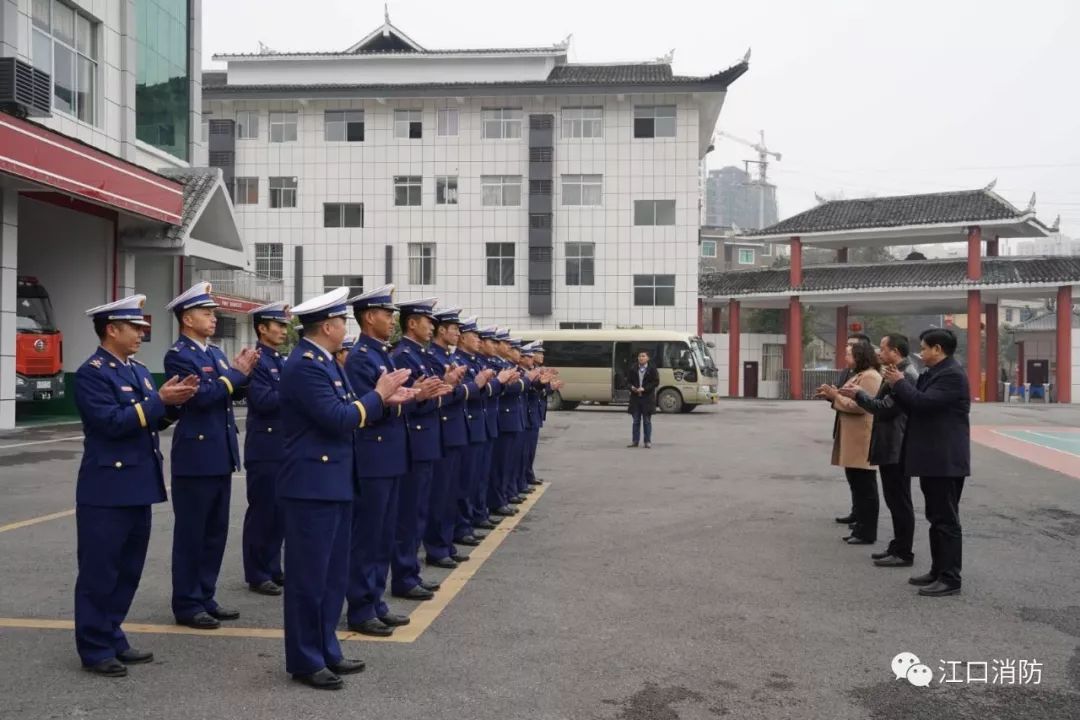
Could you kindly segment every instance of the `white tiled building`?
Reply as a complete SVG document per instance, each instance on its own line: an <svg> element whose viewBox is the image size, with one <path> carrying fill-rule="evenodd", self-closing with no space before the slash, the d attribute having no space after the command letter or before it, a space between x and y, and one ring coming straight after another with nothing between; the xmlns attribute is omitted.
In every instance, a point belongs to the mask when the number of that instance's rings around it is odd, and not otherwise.
<svg viewBox="0 0 1080 720"><path fill-rule="evenodd" d="M203 108L211 162L233 178L235 211L257 272L283 277L286 298L294 301L339 284L368 288L392 281L402 298L435 295L491 322L518 328L634 325L694 330L697 295L700 161L706 153L728 86L746 70L745 62L708 78L673 76L669 58L639 64L585 65L567 63L568 42L541 48L428 51L388 22L347 50L328 53L274 53L215 56L228 64L226 72L204 71Z"/></svg>

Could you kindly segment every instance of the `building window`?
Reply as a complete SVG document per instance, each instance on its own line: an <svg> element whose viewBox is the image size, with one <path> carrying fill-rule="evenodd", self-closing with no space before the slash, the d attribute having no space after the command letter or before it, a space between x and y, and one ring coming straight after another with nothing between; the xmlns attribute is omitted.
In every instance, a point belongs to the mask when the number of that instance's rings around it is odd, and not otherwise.
<svg viewBox="0 0 1080 720"><path fill-rule="evenodd" d="M363 293L363 277L356 275L323 275L324 287L323 292L328 293L340 287L345 286L349 288L349 297L351 298Z"/></svg>
<svg viewBox="0 0 1080 720"><path fill-rule="evenodd" d="M437 136L457 136L459 124L459 112L457 108L442 108L437 110Z"/></svg>
<svg viewBox="0 0 1080 720"><path fill-rule="evenodd" d="M659 225L675 225L675 200L634 200L634 225L642 226Z"/></svg>
<svg viewBox="0 0 1080 720"><path fill-rule="evenodd" d="M590 242L567 242L566 247L566 286L590 286L594 285L595 244Z"/></svg>
<svg viewBox="0 0 1080 720"><path fill-rule="evenodd" d="M520 138L522 134L522 108L484 108L482 112L482 138L487 139L509 139Z"/></svg>
<svg viewBox="0 0 1080 720"><path fill-rule="evenodd" d="M486 243L487 267L487 286L511 286L515 284L514 277L515 243Z"/></svg>
<svg viewBox="0 0 1080 720"><path fill-rule="evenodd" d="M675 275L663 275L643 274L634 276L634 306L674 306L675 292Z"/></svg>
<svg viewBox="0 0 1080 720"><path fill-rule="evenodd" d="M413 285L431 285L435 283L435 269L436 247L434 243L409 243L408 247L409 257L409 283Z"/></svg>
<svg viewBox="0 0 1080 720"><path fill-rule="evenodd" d="M270 136L270 143L296 142L297 138L297 130L298 116L296 112L270 112L269 116Z"/></svg>
<svg viewBox="0 0 1080 720"><path fill-rule="evenodd" d="M773 243L765 243L763 247L762 254L764 256L769 256L773 255Z"/></svg>
<svg viewBox="0 0 1080 720"><path fill-rule="evenodd" d="M564 330L595 330L602 329L602 323L598 322L559 322L559 329Z"/></svg>
<svg viewBox="0 0 1080 720"><path fill-rule="evenodd" d="M124 65L135 72L135 86L136 138L183 160L189 160L189 141L194 130L191 124L192 110L189 66L199 61L189 57L189 0L141 0L126 5L134 7L135 51L134 63L124 61ZM107 3L111 7L118 3Z"/></svg>
<svg viewBox="0 0 1080 720"><path fill-rule="evenodd" d="M671 105L663 106L634 106L634 138L642 138L676 137L676 107Z"/></svg>
<svg viewBox="0 0 1080 720"><path fill-rule="evenodd" d="M562 108L562 133L564 138L602 138L602 124L603 112L601 107L577 107L573 108Z"/></svg>
<svg viewBox="0 0 1080 720"><path fill-rule="evenodd" d="M254 205L258 204L258 191L259 179L256 177L236 177L233 181L233 199L234 205Z"/></svg>
<svg viewBox="0 0 1080 720"><path fill-rule="evenodd" d="M762 349L761 379L765 381L775 381L780 379L780 371L783 369L784 344L764 343Z"/></svg>
<svg viewBox="0 0 1080 720"><path fill-rule="evenodd" d="M324 203L324 228L362 228L364 224L364 205L360 203Z"/></svg>
<svg viewBox="0 0 1080 720"><path fill-rule="evenodd" d="M457 176L436 176L436 205L458 205L458 180Z"/></svg>
<svg viewBox="0 0 1080 720"><path fill-rule="evenodd" d="M700 253L701 257L708 258L717 258L717 241L713 240L702 240L701 244Z"/></svg>
<svg viewBox="0 0 1080 720"><path fill-rule="evenodd" d="M521 176L481 176L482 206L521 206Z"/></svg>
<svg viewBox="0 0 1080 720"><path fill-rule="evenodd" d="M422 110L395 110L394 115L394 138L411 139L422 139Z"/></svg>
<svg viewBox="0 0 1080 720"><path fill-rule="evenodd" d="M363 142L365 131L365 118L363 110L334 111L328 110L324 112L324 140L328 142Z"/></svg>
<svg viewBox="0 0 1080 720"><path fill-rule="evenodd" d="M279 280L283 279L283 243L255 243L255 271L257 275L267 278Z"/></svg>
<svg viewBox="0 0 1080 720"><path fill-rule="evenodd" d="M270 208L292 208L296 207L297 186L297 177L270 177L269 182L270 204Z"/></svg>
<svg viewBox="0 0 1080 720"><path fill-rule="evenodd" d="M51 0L33 0L32 5L32 36L31 57L34 66L50 74L52 82L52 108L90 124L96 124L98 65L99 25L67 4Z"/></svg>
<svg viewBox="0 0 1080 720"><path fill-rule="evenodd" d="M394 176L394 204L397 206L420 206L422 197L422 180L421 176Z"/></svg>
<svg viewBox="0 0 1080 720"><path fill-rule="evenodd" d="M562 175L562 205L567 206L600 206L602 198L602 175Z"/></svg>
<svg viewBox="0 0 1080 720"><path fill-rule="evenodd" d="M257 139L259 135L259 115L257 111L237 111L235 120L236 126L236 139Z"/></svg>
<svg viewBox="0 0 1080 720"><path fill-rule="evenodd" d="M741 248L738 251L738 264L743 265L753 265L755 262L755 254L753 249Z"/></svg>

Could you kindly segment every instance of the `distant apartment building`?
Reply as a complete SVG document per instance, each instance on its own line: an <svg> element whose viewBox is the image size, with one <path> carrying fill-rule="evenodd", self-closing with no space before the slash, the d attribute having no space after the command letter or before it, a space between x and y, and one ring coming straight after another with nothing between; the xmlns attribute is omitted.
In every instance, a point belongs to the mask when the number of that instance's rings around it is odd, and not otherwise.
<svg viewBox="0 0 1080 720"><path fill-rule="evenodd" d="M712 272L745 269L771 266L775 258L774 245L742 239L730 227L702 227L699 236L699 265L701 272Z"/></svg>
<svg viewBox="0 0 1080 720"><path fill-rule="evenodd" d="M712 227L731 227L741 230L760 229L778 223L778 215L775 186L754 184L749 174L744 170L734 166L728 166L717 170L709 170L705 183L705 225Z"/></svg>

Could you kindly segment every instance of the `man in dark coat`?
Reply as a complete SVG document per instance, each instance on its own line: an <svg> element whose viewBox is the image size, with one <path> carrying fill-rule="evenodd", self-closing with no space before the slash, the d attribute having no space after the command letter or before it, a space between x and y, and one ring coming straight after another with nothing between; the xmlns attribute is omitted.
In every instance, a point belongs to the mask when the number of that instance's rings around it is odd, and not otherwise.
<svg viewBox="0 0 1080 720"><path fill-rule="evenodd" d="M970 392L966 373L953 357L957 344L956 336L948 329L931 328L920 335L921 357L928 368L913 384L899 369L891 368L883 376L892 387L896 400L908 413L904 460L907 472L920 476L920 484L925 500L925 513L930 526L929 534L932 566L927 574L911 578L909 582L920 587L919 595L935 597L957 594L961 590L962 533L958 512L958 506L965 479L970 473Z"/></svg>
<svg viewBox="0 0 1080 720"><path fill-rule="evenodd" d="M628 447L638 448L642 424L644 424L644 448L650 448L652 431L651 418L656 406L656 391L659 385L659 378L657 370L649 361L649 355L645 350L637 354L637 363L626 371L626 382L630 389L629 412L633 416L632 442Z"/></svg>
<svg viewBox="0 0 1080 720"><path fill-rule="evenodd" d="M882 493L891 515L894 531L893 538L884 552L871 554L875 565L882 567L910 567L913 563L913 550L914 514L912 505L910 476L905 469L903 458L907 413L897 403L890 385L882 383L876 396L872 397L856 386L845 386L840 389L841 394L856 401L859 406L874 416L869 456L870 463L878 466L882 484ZM879 356L883 365L897 367L911 383L917 381L918 374L909 358L909 342L905 335L891 334L881 338Z"/></svg>

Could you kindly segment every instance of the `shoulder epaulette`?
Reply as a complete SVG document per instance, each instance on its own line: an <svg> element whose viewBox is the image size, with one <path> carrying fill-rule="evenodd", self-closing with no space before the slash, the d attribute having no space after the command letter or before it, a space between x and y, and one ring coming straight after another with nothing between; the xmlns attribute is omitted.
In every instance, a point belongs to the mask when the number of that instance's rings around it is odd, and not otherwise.
<svg viewBox="0 0 1080 720"><path fill-rule="evenodd" d="M307 351L303 353L302 357L313 360L315 359L314 353L311 351Z"/></svg>
<svg viewBox="0 0 1080 720"><path fill-rule="evenodd" d="M181 343L177 343L170 347L167 351L168 352L178 352L183 349L183 344Z"/></svg>
<svg viewBox="0 0 1080 720"><path fill-rule="evenodd" d="M134 358L130 358L130 362L145 367L145 364L138 360Z"/></svg>
<svg viewBox="0 0 1080 720"><path fill-rule="evenodd" d="M97 357L89 359L88 364L96 368L101 369L103 361Z"/></svg>
<svg viewBox="0 0 1080 720"><path fill-rule="evenodd" d="M359 348L360 351L366 353L368 352L368 348L366 346L362 345Z"/></svg>

